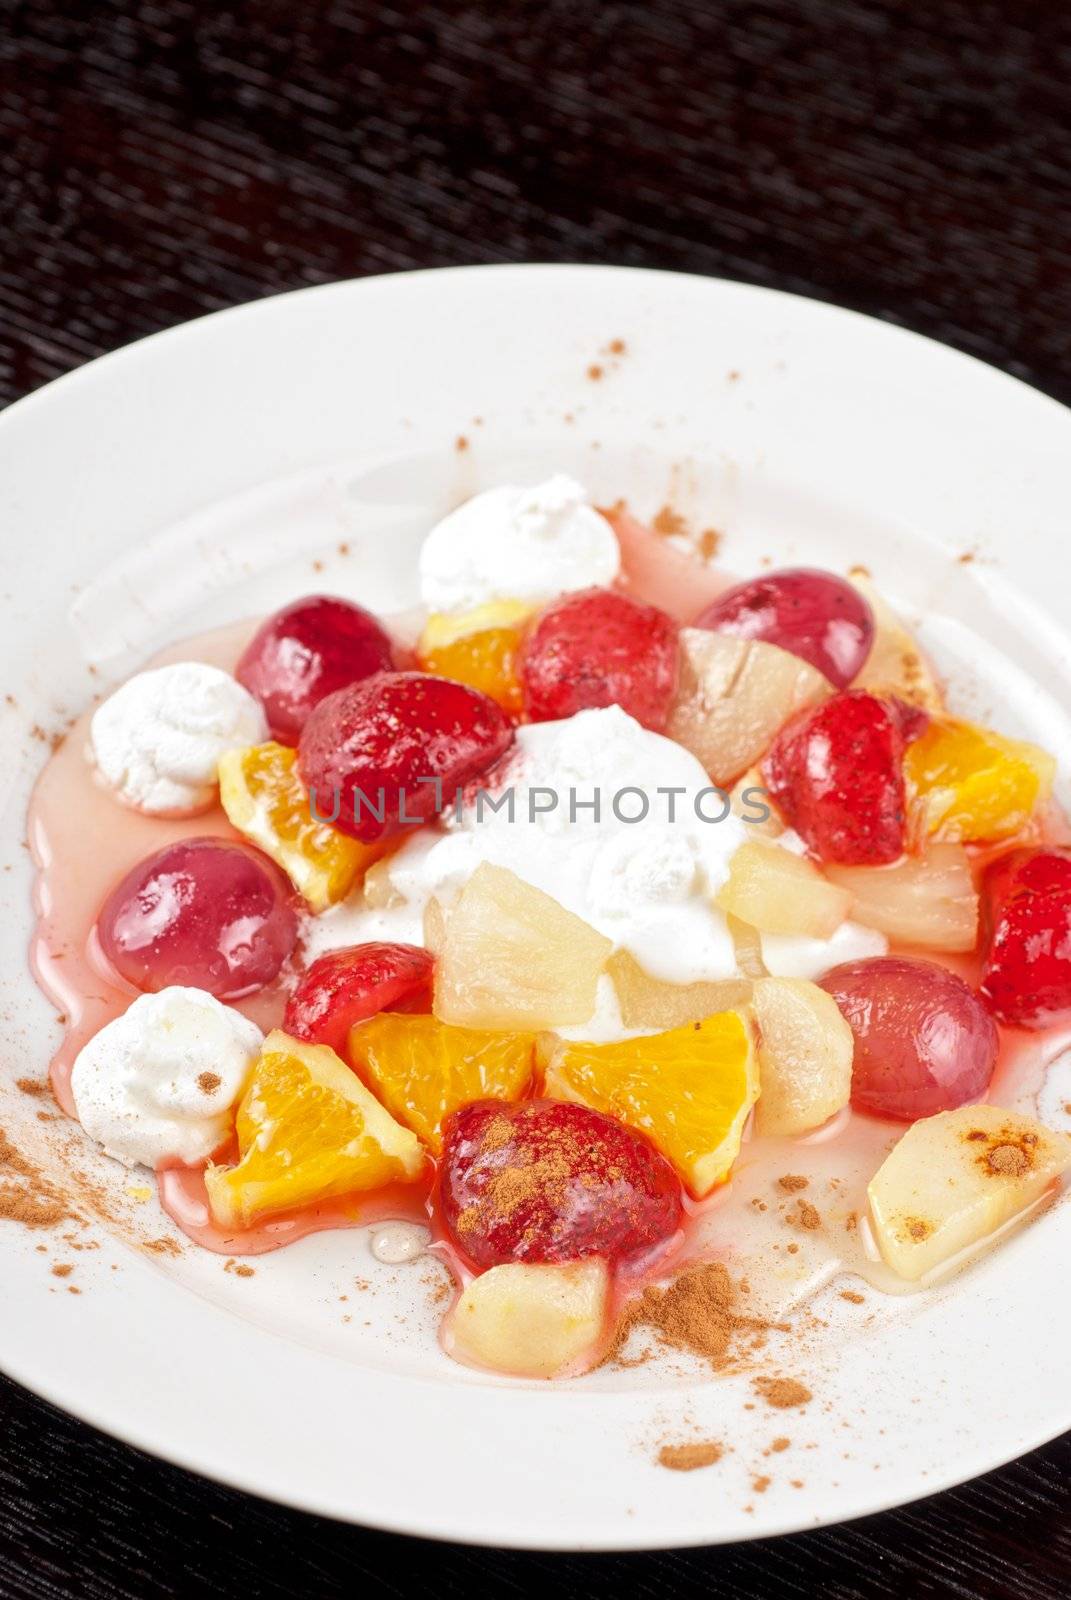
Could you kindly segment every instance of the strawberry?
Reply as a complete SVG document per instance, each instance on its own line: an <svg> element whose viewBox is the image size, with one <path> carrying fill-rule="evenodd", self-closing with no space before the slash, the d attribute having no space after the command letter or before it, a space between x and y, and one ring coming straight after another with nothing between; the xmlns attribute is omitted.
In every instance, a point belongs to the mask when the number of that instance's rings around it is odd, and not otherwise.
<svg viewBox="0 0 1071 1600"><path fill-rule="evenodd" d="M349 1028L383 1010L429 1011L434 958L426 949L402 943L370 942L333 950L315 960L303 974L286 1007L283 1025L285 1032L294 1038L327 1045L344 1057Z"/></svg>
<svg viewBox="0 0 1071 1600"><path fill-rule="evenodd" d="M511 1104L484 1100L467 1105L446 1119L440 1175L440 1204L445 1227L463 1257L480 1269L507 1262L565 1262L597 1254L613 1264L666 1244L682 1225L681 1187L672 1166L645 1139L615 1119L572 1102L541 1100Z"/></svg>
<svg viewBox="0 0 1071 1600"><path fill-rule="evenodd" d="M453 802L455 792L488 768L512 745L513 727L497 704L481 692L446 679L417 672L382 673L330 695L313 709L300 736L298 766L305 787L314 792L316 814L339 830L369 844L398 833L405 826L426 821Z"/></svg>
<svg viewBox="0 0 1071 1600"><path fill-rule="evenodd" d="M676 623L660 609L609 589L593 588L565 596L542 612L523 641L519 669L525 709L531 721L563 719L583 709L619 705L643 725L657 732L664 729L678 681L679 663L678 629Z"/></svg>
<svg viewBox="0 0 1071 1600"><path fill-rule="evenodd" d="M905 793L902 766L904 735L901 709L863 691L844 691L789 722L776 738L761 767L769 793L787 821L822 860L852 865L877 865L897 860L905 848Z"/></svg>
<svg viewBox="0 0 1071 1600"><path fill-rule="evenodd" d="M313 707L328 694L393 666L393 648L389 637L372 613L345 600L328 596L311 596L296 601L270 616L260 627L242 655L234 672L239 682L262 703L273 740L292 746L297 743L302 728Z"/></svg>
<svg viewBox="0 0 1071 1600"><path fill-rule="evenodd" d="M994 1014L1002 1021L1033 1030L1071 1020L1071 848L1022 848L996 861L985 875L983 894L988 924L981 992Z"/></svg>

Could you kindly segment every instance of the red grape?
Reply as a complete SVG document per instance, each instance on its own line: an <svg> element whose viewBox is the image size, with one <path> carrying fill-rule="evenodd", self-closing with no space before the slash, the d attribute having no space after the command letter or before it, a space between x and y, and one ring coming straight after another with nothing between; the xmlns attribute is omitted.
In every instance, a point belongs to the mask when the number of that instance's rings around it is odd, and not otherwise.
<svg viewBox="0 0 1071 1600"><path fill-rule="evenodd" d="M998 1029L980 1000L962 979L934 962L900 957L878 957L839 964L820 979L820 986L833 996L854 1034L852 1104L860 1110L891 1120L912 1121L979 1099L985 1093L997 1061Z"/></svg>
<svg viewBox="0 0 1071 1600"><path fill-rule="evenodd" d="M225 1001L251 994L273 980L295 945L298 927L290 885L273 863L249 847L201 836L167 846L134 867L111 893L98 916L97 932L102 952L120 976L135 987L152 993L176 984L203 989Z"/></svg>
<svg viewBox="0 0 1071 1600"><path fill-rule="evenodd" d="M393 665L392 642L376 618L362 607L334 596L311 596L296 601L270 616L261 626L241 656L234 673L240 683L262 703L273 740L294 746L313 707L329 694Z"/></svg>
<svg viewBox="0 0 1071 1600"><path fill-rule="evenodd" d="M660 733L665 727L679 676L678 625L660 609L609 589L593 588L563 597L541 613L523 643L519 670L526 713L533 722L566 718L581 710L619 705L644 726Z"/></svg>
<svg viewBox="0 0 1071 1600"><path fill-rule="evenodd" d="M723 593L699 615L694 626L776 645L810 663L837 688L845 688L854 680L870 653L874 632L874 617L866 598L851 584L833 574L818 569L798 568L778 571L741 583Z"/></svg>
<svg viewBox="0 0 1071 1600"><path fill-rule="evenodd" d="M670 1163L646 1140L617 1120L575 1103L545 1100L509 1104L498 1101L476 1101L446 1118L440 1175L442 1215L447 1230L462 1255L479 1268L512 1261L563 1262L598 1254L614 1264L670 1240L682 1223L681 1186Z"/></svg>

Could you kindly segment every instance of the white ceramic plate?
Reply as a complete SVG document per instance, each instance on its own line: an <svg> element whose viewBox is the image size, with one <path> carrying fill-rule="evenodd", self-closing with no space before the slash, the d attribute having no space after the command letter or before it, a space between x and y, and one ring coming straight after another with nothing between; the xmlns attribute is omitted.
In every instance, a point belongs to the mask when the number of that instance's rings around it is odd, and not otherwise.
<svg viewBox="0 0 1071 1600"><path fill-rule="evenodd" d="M959 701L1066 752L1071 684L1066 558L1071 419L1058 405L965 357L874 321L784 295L698 278L580 267L506 267L396 276L309 290L204 319L94 363L10 409L0 420L3 689L3 872L0 876L0 1123L41 1161L102 1177L112 1197L75 1254L58 1238L0 1221L0 1365L46 1398L136 1445L237 1486L319 1512L411 1533L504 1545L580 1549L674 1546L753 1537L861 1515L993 1468L1071 1424L1065 1330L1071 1310L1071 1214L1063 1202L941 1292L884 1302L854 1319L834 1294L819 1310L831 1323L792 1349L792 1369L815 1393L805 1412L748 1409L749 1382L644 1366L555 1387L490 1379L451 1364L438 1352L428 1270L377 1268L360 1232L320 1236L257 1263L256 1277L240 1279L203 1251L154 1257L138 1241L164 1232L155 1204L129 1195L129 1178L90 1156L76 1131L44 1121L13 1079L42 1072L56 1037L53 1017L26 970L31 872L23 841L27 788L45 753L40 737L163 643L326 586L390 608L415 600L413 553L431 519L460 497L507 476L575 470L597 495L650 514L664 503L725 532L725 564L746 573L766 559L866 565L914 617L951 678ZM679 1475L653 1464L659 1443L712 1437L733 1447L716 1467ZM777 1434L793 1441L774 1461L763 1453ZM48 1270L58 1258L77 1263L66 1281Z"/></svg>

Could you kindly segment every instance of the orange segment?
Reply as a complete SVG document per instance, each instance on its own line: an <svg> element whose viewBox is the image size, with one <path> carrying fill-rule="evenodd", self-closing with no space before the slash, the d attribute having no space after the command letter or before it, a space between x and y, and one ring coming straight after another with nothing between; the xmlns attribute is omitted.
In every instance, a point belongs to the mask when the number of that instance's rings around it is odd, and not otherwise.
<svg viewBox="0 0 1071 1600"><path fill-rule="evenodd" d="M546 1064L546 1092L553 1097L576 1101L616 1117L647 1136L673 1164L691 1193L700 1198L726 1178L739 1151L744 1125L760 1089L750 1029L741 1012L724 1011L692 1024L651 1036L598 1045L556 1040L548 1045Z"/></svg>
<svg viewBox="0 0 1071 1600"><path fill-rule="evenodd" d="M327 825L314 819L296 765L296 750L272 742L228 751L219 761L220 798L229 822L280 865L314 912L320 912L345 897L365 868L376 858L380 851L349 838Z"/></svg>
<svg viewBox="0 0 1071 1600"><path fill-rule="evenodd" d="M533 1075L535 1034L481 1031L447 1025L430 1015L383 1012L349 1030L348 1050L351 1061L393 1116L413 1130L436 1155L441 1149L441 1122L451 1112L477 1099L515 1100L524 1096Z"/></svg>
<svg viewBox="0 0 1071 1600"><path fill-rule="evenodd" d="M417 661L425 671L457 681L486 693L510 714L519 714L522 707L522 693L515 666L523 625L532 609L525 602L507 600L489 603L462 614L432 614L417 645Z"/></svg>
<svg viewBox="0 0 1071 1600"><path fill-rule="evenodd" d="M208 1166L205 1180L213 1216L221 1226L244 1227L266 1215L338 1196L419 1178L425 1158L416 1136L398 1124L331 1049L294 1040L278 1029L267 1037L237 1114L236 1129L241 1160L233 1167Z"/></svg>
<svg viewBox="0 0 1071 1600"><path fill-rule="evenodd" d="M1051 791L1055 770L1055 760L1040 748L959 720L934 720L923 734L908 746L905 756L905 777L919 804L924 833L944 842L1005 839L1019 833Z"/></svg>

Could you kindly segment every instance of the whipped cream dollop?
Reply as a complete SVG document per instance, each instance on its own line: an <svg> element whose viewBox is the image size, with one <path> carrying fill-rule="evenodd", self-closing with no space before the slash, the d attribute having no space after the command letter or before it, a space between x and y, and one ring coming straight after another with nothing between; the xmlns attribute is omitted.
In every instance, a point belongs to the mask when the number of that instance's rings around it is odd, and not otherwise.
<svg viewBox="0 0 1071 1600"><path fill-rule="evenodd" d="M423 943L423 914L432 897L448 909L481 861L503 866L551 896L632 955L651 976L673 984L722 979L738 974L735 948L724 917L712 900L728 875L730 858L752 831L742 817L730 814L697 759L676 742L647 730L617 706L581 712L566 720L519 726L513 751L485 783L498 809L471 789L459 810L448 810L436 827L419 829L392 857L386 871L394 903L377 911L353 901L310 921L306 933L307 959L343 944L381 938ZM764 959L772 974L815 977L837 962L885 951L884 937L846 921L830 941L763 935ZM624 1036L608 979L590 1024L565 1031L583 1038Z"/></svg>
<svg viewBox="0 0 1071 1600"><path fill-rule="evenodd" d="M210 806L215 798L218 760L230 748L262 742L267 736L267 724L259 703L227 672L201 662L181 662L136 674L99 707L92 718L90 736L93 759L101 776L123 804L152 815L189 816Z"/></svg>
<svg viewBox="0 0 1071 1600"><path fill-rule="evenodd" d="M79 1053L72 1070L71 1088L80 1123L110 1156L126 1164L155 1168L167 1160L191 1164L207 1159L227 1137L231 1127L230 1111L240 1096L263 1040L259 1027L203 990L174 986L135 999L125 1013L102 1028Z"/></svg>
<svg viewBox="0 0 1071 1600"><path fill-rule="evenodd" d="M437 524L425 539L419 561L422 600L432 612L462 612L495 600L516 599L538 603L575 590L612 584L620 568L620 549L610 523L591 506L583 486L567 475L557 474L541 483L524 487L507 484L476 495Z"/></svg>

